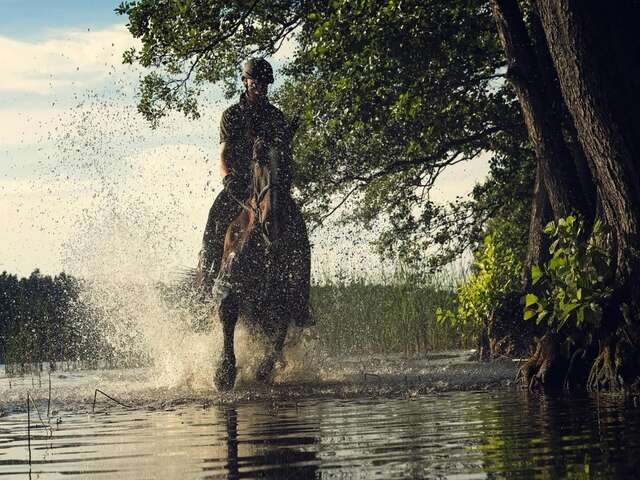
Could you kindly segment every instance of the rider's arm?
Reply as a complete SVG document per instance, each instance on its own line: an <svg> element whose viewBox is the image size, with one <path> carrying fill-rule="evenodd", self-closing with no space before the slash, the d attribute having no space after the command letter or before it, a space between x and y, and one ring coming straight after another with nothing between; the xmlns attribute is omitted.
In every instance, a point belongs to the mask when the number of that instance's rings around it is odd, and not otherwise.
<svg viewBox="0 0 640 480"><path fill-rule="evenodd" d="M223 113L220 123L220 159L219 166L221 177L224 178L231 173L235 173L236 162L234 145L236 144L238 132L236 126L237 120L231 110L229 109Z"/></svg>
<svg viewBox="0 0 640 480"><path fill-rule="evenodd" d="M233 164L232 159L232 149L229 145L229 142L224 142L220 144L220 158L219 167L221 178L225 178L232 170L231 164Z"/></svg>
<svg viewBox="0 0 640 480"><path fill-rule="evenodd" d="M228 141L221 143L219 167L223 185L226 191L235 195L241 194L244 185L238 177L238 173L235 167L234 148L231 142Z"/></svg>

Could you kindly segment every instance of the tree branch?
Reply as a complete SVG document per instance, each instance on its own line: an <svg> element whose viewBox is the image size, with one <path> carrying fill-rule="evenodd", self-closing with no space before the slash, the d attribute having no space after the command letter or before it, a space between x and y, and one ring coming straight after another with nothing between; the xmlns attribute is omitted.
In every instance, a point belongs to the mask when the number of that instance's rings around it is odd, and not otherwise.
<svg viewBox="0 0 640 480"><path fill-rule="evenodd" d="M368 183L384 176L402 172L414 167L429 164L433 164L438 168L445 166L450 165L450 161L438 163L436 162L454 148L477 141L488 135L503 130L503 128L496 126L462 139L455 139L445 144L432 155L411 160L394 162L368 176L360 176L354 175L346 177L340 180L340 183L346 183L352 181L359 181L364 183Z"/></svg>
<svg viewBox="0 0 640 480"><path fill-rule="evenodd" d="M334 208L329 212L321 217L314 226L309 233L313 233L317 227L321 226L325 220L338 210L361 185L357 185L352 188Z"/></svg>

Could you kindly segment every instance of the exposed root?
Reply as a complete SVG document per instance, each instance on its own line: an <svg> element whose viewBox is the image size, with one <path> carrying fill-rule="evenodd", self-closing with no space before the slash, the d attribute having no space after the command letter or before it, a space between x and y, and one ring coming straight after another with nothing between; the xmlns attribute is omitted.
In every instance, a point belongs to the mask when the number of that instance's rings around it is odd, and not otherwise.
<svg viewBox="0 0 640 480"><path fill-rule="evenodd" d="M593 364L588 378L587 387L591 390L606 389L616 389L635 384L638 382L640 372L638 366L637 358L638 354L637 349L623 339L614 344L610 340L601 342L600 347L600 351Z"/></svg>
<svg viewBox="0 0 640 480"><path fill-rule="evenodd" d="M578 387L594 390L630 388L634 389L640 387L640 350L625 339L608 339L590 347L580 348L570 347L564 348L558 336L548 333L537 341L535 353L519 368L516 380L530 390L541 389L545 390L562 388L567 389Z"/></svg>
<svg viewBox="0 0 640 480"><path fill-rule="evenodd" d="M520 368L517 375L516 380L531 390L541 389L545 390L562 388L565 382L568 363L564 355L562 354L560 342L556 335L547 332L541 339L537 341L537 346L533 356L528 359Z"/></svg>
<svg viewBox="0 0 640 480"><path fill-rule="evenodd" d="M585 379L587 378L589 371L590 359L594 357L588 353L586 349L579 348L574 351L570 358L563 385L564 389L569 390L574 387L581 386L584 388L585 384Z"/></svg>

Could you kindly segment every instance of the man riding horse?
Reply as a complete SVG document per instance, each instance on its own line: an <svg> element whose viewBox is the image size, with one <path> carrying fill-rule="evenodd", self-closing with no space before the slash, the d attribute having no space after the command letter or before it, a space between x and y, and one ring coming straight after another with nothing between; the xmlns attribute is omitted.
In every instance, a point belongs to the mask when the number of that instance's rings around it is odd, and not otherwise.
<svg viewBox="0 0 640 480"><path fill-rule="evenodd" d="M279 109L270 103L267 97L268 87L274 80L272 67L265 59L252 58L244 63L242 70L242 79L245 89L238 102L223 112L220 125L220 169L223 180L224 189L219 193L210 210L203 237L197 270L197 285L204 296L208 294L219 272L223 251L225 233L230 223L239 213L241 209L239 202L246 198L250 185L250 170L253 147L255 140L258 136L270 137L288 127L285 117Z"/></svg>
<svg viewBox="0 0 640 480"><path fill-rule="evenodd" d="M256 138L271 139L287 132L290 142L293 130L283 113L269 101L267 95L269 85L274 82L273 70L270 64L262 58L251 58L243 64L241 77L245 90L238 101L223 112L220 124L220 169L223 179L224 188L217 196L210 210L203 237L196 275L197 286L204 298L209 294L221 268L224 245L225 233L230 223L242 211L242 203L250 192L251 182L251 164ZM286 166L286 183L291 181L291 158ZM298 320L298 324L305 324L312 320L308 318Z"/></svg>

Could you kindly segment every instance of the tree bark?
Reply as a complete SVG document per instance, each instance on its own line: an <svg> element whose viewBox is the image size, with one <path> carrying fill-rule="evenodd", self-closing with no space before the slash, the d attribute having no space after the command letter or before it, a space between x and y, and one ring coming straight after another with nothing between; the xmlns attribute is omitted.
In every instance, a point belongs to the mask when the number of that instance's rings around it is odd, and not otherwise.
<svg viewBox="0 0 640 480"><path fill-rule="evenodd" d="M540 265L545 261L548 256L548 249L549 243L543 231L544 227L552 218L552 211L539 167L537 167L533 196L527 254L524 264L522 276L522 284L524 293L530 291L531 287L531 270L534 265Z"/></svg>
<svg viewBox="0 0 640 480"><path fill-rule="evenodd" d="M575 188L580 187L581 195L581 205L574 207L583 217L589 227L594 221L596 202L596 189L593 179L593 170L589 168L588 160L578 140L576 130L563 98L559 83L537 8L532 5L530 17L530 27L534 50L538 66L541 73L541 86L550 109L550 115L557 119L562 133L564 143L571 156L576 175L576 179L572 184Z"/></svg>
<svg viewBox="0 0 640 480"><path fill-rule="evenodd" d="M594 164L586 154L579 141L576 129L572 119L563 101L563 131L566 145L572 153L576 170L578 180L582 190L585 203L585 208L583 214L587 226L592 226L596 218L598 218L599 197L596 185L594 180L596 175Z"/></svg>
<svg viewBox="0 0 640 480"><path fill-rule="evenodd" d="M607 225L611 228L613 240L611 250L614 265L613 296L605 306L600 329L594 332L598 344L587 382L590 388L614 387L637 382L640 378L639 358L640 332L638 304L640 273L640 126L636 120L640 109L640 41L635 33L635 25L640 17L640 4L631 1L603 2L592 0L535 0L566 105L575 126L578 139L587 159L591 161L598 193L598 206Z"/></svg>
<svg viewBox="0 0 640 480"><path fill-rule="evenodd" d="M628 286L631 279L639 274L640 245L638 236L640 232L640 126L631 119L639 113L640 97L638 76L631 78L627 70L638 72L638 40L633 40L631 18L637 21L638 7L628 2L604 2L568 0L538 0L538 7L565 101L574 121L580 142L585 152L593 161L596 174L596 183L600 192L605 220L613 230L617 248L615 288L619 289Z"/></svg>
<svg viewBox="0 0 640 480"><path fill-rule="evenodd" d="M517 0L493 0L492 4L498 32L504 47L509 67L507 74L513 85L520 103L525 121L552 209L556 218L566 216L575 211L582 213L585 204L579 186L571 154L562 136L560 117L557 113L558 108L553 103L554 97L550 86L553 82L548 73L541 69L535 55Z"/></svg>

